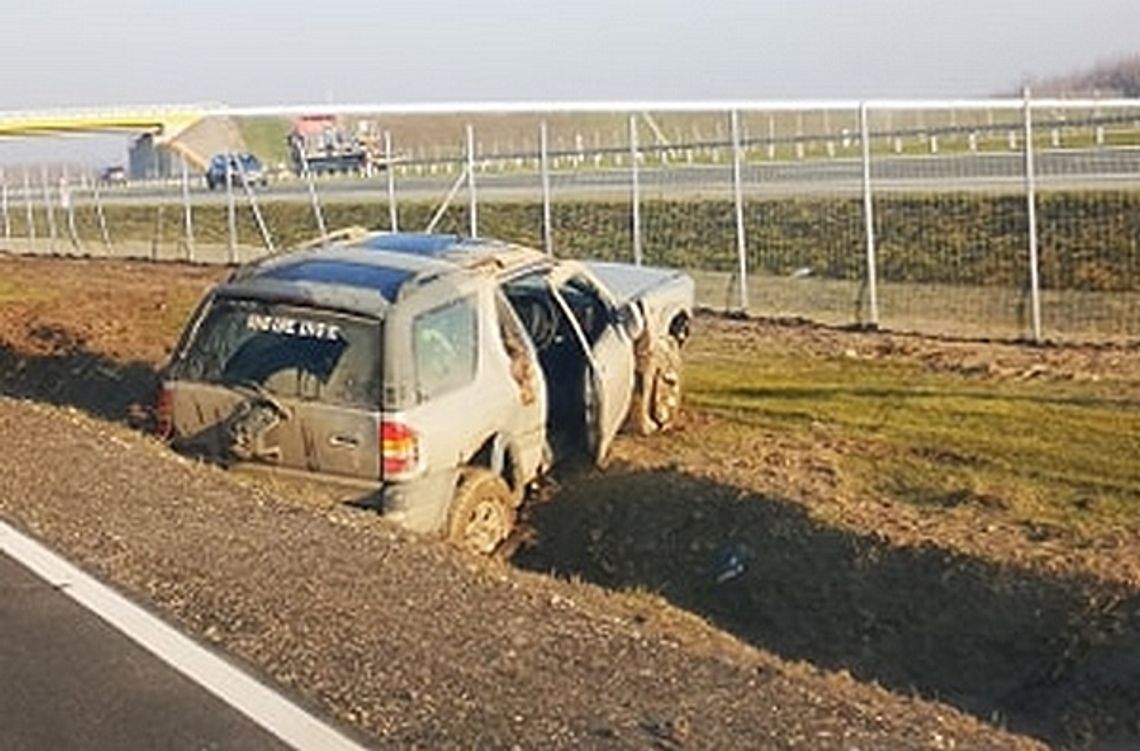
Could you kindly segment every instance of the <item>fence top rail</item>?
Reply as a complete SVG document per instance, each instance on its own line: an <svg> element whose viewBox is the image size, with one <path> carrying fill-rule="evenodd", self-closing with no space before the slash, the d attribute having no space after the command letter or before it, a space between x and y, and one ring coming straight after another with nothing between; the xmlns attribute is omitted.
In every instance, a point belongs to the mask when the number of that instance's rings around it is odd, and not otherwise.
<svg viewBox="0 0 1140 751"><path fill-rule="evenodd" d="M839 99L769 100L745 99L683 100L547 100L406 102L400 103L290 104L234 106L215 103L183 105L171 104L89 106L78 108L53 108L0 111L0 122L29 119L134 116L156 116L193 113L200 116L256 117L263 116L298 116L318 112L331 115L378 114L401 115L619 113L661 112L729 112L733 110L775 112L800 111L857 111L863 107L873 110L1022 110L1027 103L1024 98L976 98L970 99ZM1095 98L1032 98L1028 101L1032 109L1103 109L1140 108L1140 98L1099 99Z"/></svg>
<svg viewBox="0 0 1140 751"><path fill-rule="evenodd" d="M206 114L236 117L293 116L318 112L334 115L373 114L408 115L481 114L533 114L673 112L786 111L856 111L863 107L874 110L1022 110L1027 102L1021 98L995 98L991 99L960 99L774 100L655 100L511 101L378 103L250 106L224 107L208 110ZM1140 108L1140 99L1087 99L1036 98L1029 100L1032 109L1097 109Z"/></svg>

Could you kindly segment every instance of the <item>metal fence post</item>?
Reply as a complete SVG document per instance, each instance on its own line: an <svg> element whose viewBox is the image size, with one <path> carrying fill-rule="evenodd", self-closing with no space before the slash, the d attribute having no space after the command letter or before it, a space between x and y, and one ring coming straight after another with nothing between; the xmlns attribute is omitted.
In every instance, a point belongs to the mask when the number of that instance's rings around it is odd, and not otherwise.
<svg viewBox="0 0 1140 751"><path fill-rule="evenodd" d="M452 184L448 192L426 227L425 232L432 233L444 215L450 204L466 181L466 168L463 169L458 177Z"/></svg>
<svg viewBox="0 0 1140 751"><path fill-rule="evenodd" d="M1027 204L1029 255L1029 273L1033 340L1039 344L1042 337L1042 329L1038 250L1038 238L1036 208L1036 183L1030 91L1027 87L1024 91L1024 131L1025 181Z"/></svg>
<svg viewBox="0 0 1140 751"><path fill-rule="evenodd" d="M768 136L767 153L768 159L774 160L776 156L776 127L774 114L769 113L767 119L767 138Z"/></svg>
<svg viewBox="0 0 1140 751"><path fill-rule="evenodd" d="M228 262L234 265L237 261L237 239L236 206L233 184L233 171L231 161L235 158L232 153L226 152L225 178L227 201L227 244Z"/></svg>
<svg viewBox="0 0 1140 751"><path fill-rule="evenodd" d="M100 185L98 178L93 181L93 196L95 204L96 215L105 252L109 256L113 254L113 247L110 239L106 217L101 198Z"/></svg>
<svg viewBox="0 0 1140 751"><path fill-rule="evenodd" d="M630 115L629 120L629 143L631 168L632 236L634 261L636 265L642 265L642 247L640 201L639 153L637 120L635 115Z"/></svg>
<svg viewBox="0 0 1140 751"><path fill-rule="evenodd" d="M733 185L734 195L739 292L740 311L747 313L749 308L747 268L747 247L745 231L742 165L742 150L739 117L738 110L731 110L730 115L730 124L732 143Z"/></svg>
<svg viewBox="0 0 1140 751"><path fill-rule="evenodd" d="M62 171L59 190L61 203L66 212L66 217L68 237L74 251L78 253L82 252L76 224L74 197L71 190L70 176L65 165Z"/></svg>
<svg viewBox="0 0 1140 751"><path fill-rule="evenodd" d="M23 172L23 195L26 213L26 217L29 246L30 252L35 252L37 244L35 219L30 176L26 166Z"/></svg>
<svg viewBox="0 0 1140 751"><path fill-rule="evenodd" d="M398 211L395 184L395 168L393 163L391 133L388 129L383 133L384 155L386 166L387 192L390 226L392 232L398 232Z"/></svg>
<svg viewBox="0 0 1140 751"><path fill-rule="evenodd" d="M54 208L54 203L51 197L51 189L48 177L48 171L46 165L42 165L41 172L42 192L45 204L45 210L48 224L49 242L49 252L54 254L57 250L57 242L58 228L56 222Z"/></svg>
<svg viewBox="0 0 1140 751"><path fill-rule="evenodd" d="M473 127L469 122L466 126L466 164L469 207L469 233L472 238L478 237L478 206L475 173L475 139Z"/></svg>
<svg viewBox="0 0 1140 751"><path fill-rule="evenodd" d="M553 249L550 178L548 156L548 129L546 119L540 122L539 139L541 185L542 187L543 238L544 250L549 255L553 255Z"/></svg>
<svg viewBox="0 0 1140 751"><path fill-rule="evenodd" d="M5 241L11 241L11 222L9 212L9 198L7 181L2 170L0 170L0 212L2 212L3 219L4 237Z"/></svg>
<svg viewBox="0 0 1140 751"><path fill-rule="evenodd" d="M876 240L874 227L873 194L872 190L870 134L868 110L867 102L861 102L859 109L859 114L862 160L862 181L864 220L866 247L866 266L869 313L869 324L876 329L879 325L879 310L877 292L877 275Z"/></svg>
<svg viewBox="0 0 1140 751"><path fill-rule="evenodd" d="M270 233L262 215L254 190L240 155L236 160L242 186L264 245L270 254L274 254L276 250Z"/></svg>
<svg viewBox="0 0 1140 751"><path fill-rule="evenodd" d="M304 178L305 178L310 199L312 209L320 237L324 241L328 234L327 228L315 184L315 179L313 173L303 149L298 149L297 153L300 159Z"/></svg>
<svg viewBox="0 0 1140 751"><path fill-rule="evenodd" d="M156 207L156 217L154 234L152 236L150 258L153 261L158 261L161 247L163 242L164 223L164 212L165 204L159 203Z"/></svg>
<svg viewBox="0 0 1140 751"><path fill-rule="evenodd" d="M193 221L189 182L189 171L185 155L180 155L182 187L182 194L184 209L184 232L186 247L186 260L191 262L195 260Z"/></svg>

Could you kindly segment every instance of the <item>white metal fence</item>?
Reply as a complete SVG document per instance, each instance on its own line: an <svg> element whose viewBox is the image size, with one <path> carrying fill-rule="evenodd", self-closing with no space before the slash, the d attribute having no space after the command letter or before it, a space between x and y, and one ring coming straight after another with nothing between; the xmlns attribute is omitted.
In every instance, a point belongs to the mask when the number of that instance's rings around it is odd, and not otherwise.
<svg viewBox="0 0 1140 751"><path fill-rule="evenodd" d="M595 256L685 267L697 278L699 302L711 308L955 336L1104 341L1140 339L1140 101L1024 100L940 102L737 102L693 104L439 105L397 108L339 107L340 114L381 124L390 168L353 178L283 177L262 189L233 179L229 190L211 194L187 171L165 184L106 186L85 175L22 168L0 176L0 215L5 243L14 250L122 255L232 262L291 245L349 222L387 229L453 231L530 243L558 255ZM219 112L237 118L284 118L304 111L270 108Z"/></svg>

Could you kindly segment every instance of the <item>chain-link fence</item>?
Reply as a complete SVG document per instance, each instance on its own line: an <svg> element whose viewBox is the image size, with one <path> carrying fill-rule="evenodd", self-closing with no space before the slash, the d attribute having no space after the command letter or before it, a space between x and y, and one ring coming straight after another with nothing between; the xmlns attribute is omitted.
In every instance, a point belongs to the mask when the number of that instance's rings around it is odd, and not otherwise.
<svg viewBox="0 0 1140 751"><path fill-rule="evenodd" d="M684 105L647 110L643 107L451 112L354 111L337 121L376 134L371 163L353 175L318 174L306 165L276 165L265 187L241 173L240 160L221 191L206 190L200 173L179 164L167 181L115 184L58 168L10 168L0 176L0 217L5 247L20 252L123 256L222 263L248 260L350 224L383 229L456 232L521 242L564 256L605 258L686 268L696 280L699 304L721 310L957 336L1102 341L1140 339L1140 102L991 100L978 102L762 103L719 108ZM288 131L289 118L258 111L256 133Z"/></svg>

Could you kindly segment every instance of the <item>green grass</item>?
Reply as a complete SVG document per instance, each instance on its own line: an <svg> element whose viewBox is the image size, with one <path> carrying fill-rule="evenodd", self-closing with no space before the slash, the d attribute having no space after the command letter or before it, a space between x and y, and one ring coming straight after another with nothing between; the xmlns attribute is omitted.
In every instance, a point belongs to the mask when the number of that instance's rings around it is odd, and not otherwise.
<svg viewBox="0 0 1140 751"><path fill-rule="evenodd" d="M273 165L280 163L288 164L290 158L284 140L291 127L290 122L287 118L273 117L258 117L256 118L239 118L235 119L248 150L255 154L266 164Z"/></svg>
<svg viewBox="0 0 1140 751"><path fill-rule="evenodd" d="M877 199L875 212L879 281L942 284L1023 288L1027 269L1026 208L1023 196L954 194L926 195L899 194ZM1132 293L1140 288L1139 191L1076 192L1041 193L1038 202L1041 279L1045 289ZM744 209L751 271L785 276L805 266L819 279L861 280L866 272L861 198L748 199ZM647 262L717 271L736 269L735 228L731 199L644 200L642 207L644 252ZM628 201L607 199L556 202L553 213L555 247L560 255L629 259L631 243ZM107 221L113 240L151 241L160 235L166 242L180 233L180 207L139 206L106 206ZM539 201L488 202L479 207L480 229L483 235L540 246L542 211ZM317 231L306 203L263 203L264 217L279 247L310 240ZM327 203L324 210L328 227L356 225L385 229L388 211L380 200L367 204ZM204 206L194 209L195 238L203 242L225 242L227 217L223 206ZM400 203L400 225L406 228L425 227L436 206L428 202ZM84 205L75 212L80 237L89 241L99 237L94 208ZM462 232L467 226L465 204L453 204L437 229ZM239 238L259 244L251 213L243 208L238 217ZM18 212L12 215L14 237L26 235L25 218ZM35 219L42 237L46 220L40 211Z"/></svg>
<svg viewBox="0 0 1140 751"><path fill-rule="evenodd" d="M969 503L1021 523L1052 526L1088 536L1140 520L1140 384L1127 382L1067 383L983 382L949 374L930 373L906 362L874 361L793 353L733 351L722 344L697 344L686 370L689 405L723 415L729 427L720 437L702 431L699 441L753 446L770 430L810 439L825 438L849 448L841 451L841 471L854 481L856 492L924 506L948 508Z"/></svg>

